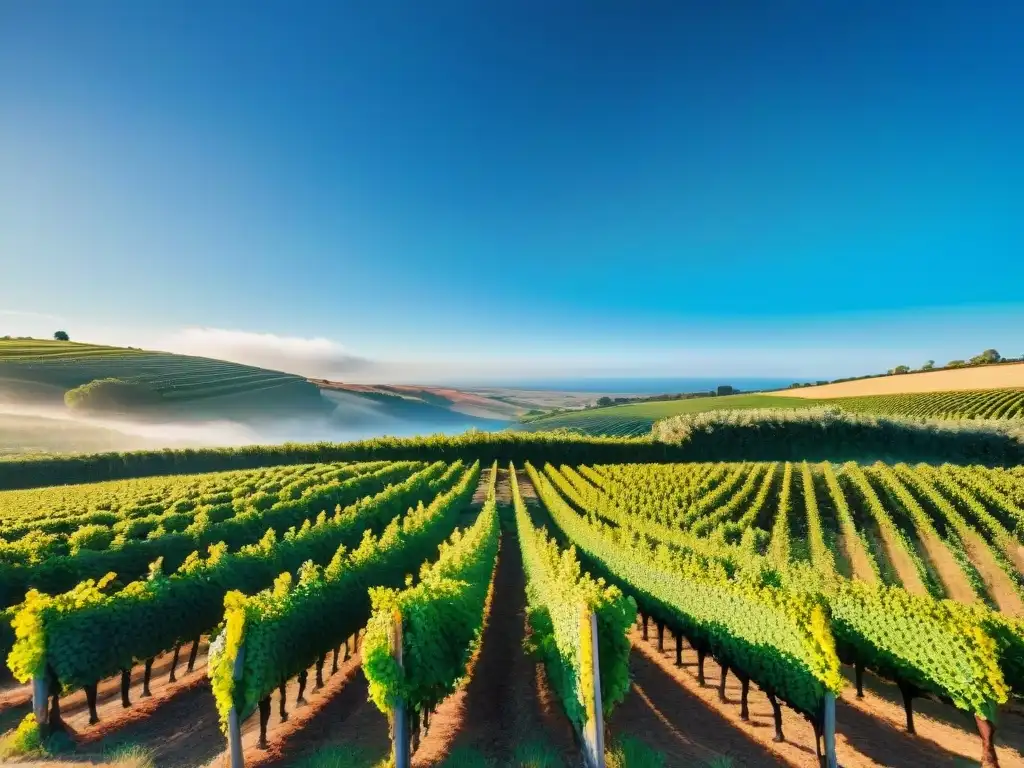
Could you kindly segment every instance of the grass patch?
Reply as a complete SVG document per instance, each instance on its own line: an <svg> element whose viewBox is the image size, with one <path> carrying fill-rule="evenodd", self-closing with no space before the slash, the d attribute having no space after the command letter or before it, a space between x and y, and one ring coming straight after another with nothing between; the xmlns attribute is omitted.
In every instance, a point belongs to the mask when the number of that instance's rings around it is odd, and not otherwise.
<svg viewBox="0 0 1024 768"><path fill-rule="evenodd" d="M634 737L624 736L616 743L614 747L606 752L606 760L608 768L666 768L665 756L650 747L642 741Z"/></svg>
<svg viewBox="0 0 1024 768"><path fill-rule="evenodd" d="M388 768L391 764L390 757L375 755L366 750L343 745L338 745L324 748L294 764L296 768Z"/></svg>
<svg viewBox="0 0 1024 768"><path fill-rule="evenodd" d="M30 714L25 717L14 731L0 739L0 759L4 759L22 756L42 755L43 751L43 740L41 731L34 714Z"/></svg>
<svg viewBox="0 0 1024 768"><path fill-rule="evenodd" d="M494 762L483 755L477 749L463 747L455 749L441 764L441 768L496 768Z"/></svg>
<svg viewBox="0 0 1024 768"><path fill-rule="evenodd" d="M155 768L156 765L152 750L133 744L121 744L106 748L103 753L103 758L109 765L121 768Z"/></svg>
<svg viewBox="0 0 1024 768"><path fill-rule="evenodd" d="M519 768L563 768L564 764L559 754L547 745L540 742L528 742L517 746L513 765Z"/></svg>

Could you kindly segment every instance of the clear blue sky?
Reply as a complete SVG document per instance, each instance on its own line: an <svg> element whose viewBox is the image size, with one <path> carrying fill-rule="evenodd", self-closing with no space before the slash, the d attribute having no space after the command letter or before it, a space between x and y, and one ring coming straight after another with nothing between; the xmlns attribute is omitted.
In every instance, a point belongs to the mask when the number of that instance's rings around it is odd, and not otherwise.
<svg viewBox="0 0 1024 768"><path fill-rule="evenodd" d="M53 315L76 335L149 344L190 326L269 334L282 345L319 336L364 358L557 373L563 364L596 373L649 372L653 375L842 375L931 359L963 357L995 344L1006 355L1024 352L1024 2L596 2L592 0L489 2L181 2L2 0L0 4L0 260L0 325L49 329Z"/></svg>

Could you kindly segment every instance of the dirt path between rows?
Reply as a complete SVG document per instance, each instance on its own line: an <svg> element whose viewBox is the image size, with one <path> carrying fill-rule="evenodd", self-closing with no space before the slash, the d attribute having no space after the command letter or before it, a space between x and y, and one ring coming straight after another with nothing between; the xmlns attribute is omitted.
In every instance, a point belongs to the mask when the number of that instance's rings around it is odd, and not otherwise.
<svg viewBox="0 0 1024 768"><path fill-rule="evenodd" d="M739 716L740 682L731 674L727 679L725 704L718 702L717 689L721 674L719 666L710 658L705 664L706 688L699 685L696 675L696 653L685 647L681 669L674 666L674 642L666 636L665 652L658 652L655 633L651 632L649 641L643 641L635 630L632 637L636 653L630 662L635 681L633 694L640 690L656 706L663 696L670 703L656 708L664 715L664 732L651 744L666 752L671 766L676 755L680 761L709 760L703 750L716 748L716 741L708 741L714 729L705 725L706 714L687 702L694 701L716 716L720 725L734 728L733 751L742 746L744 737L768 752L767 759L728 751L728 741L717 750L741 765L785 764L799 768L816 768L813 728L802 716L785 707L783 711L783 730L787 742L778 745L772 741L774 730L771 705L756 685L751 685L748 700L751 720L745 724ZM843 768L916 768L920 766L963 766L965 762L980 759L981 745L972 719L950 706L930 700L915 700L915 735L906 734L903 707L898 688L867 673L865 677L865 698L858 700L851 684L836 703L837 756ZM1003 767L1024 765L1024 718L1005 709L1000 716L996 739L999 758ZM643 685L652 667L660 672L657 689ZM633 723L627 724L628 732L643 735ZM620 708L625 712L631 705L629 698ZM620 714L616 712L611 721L618 726ZM673 694L670 686L676 686L680 693Z"/></svg>
<svg viewBox="0 0 1024 768"><path fill-rule="evenodd" d="M713 705L679 682L675 677L674 656L659 654L655 646L641 640L639 633L634 632L630 668L633 684L626 698L612 715L607 724L607 737L634 736L663 753L669 766L701 765L723 757L732 760L736 766L769 766L786 765L785 761L738 728ZM710 671L713 664L706 664L706 670ZM770 706L767 711L770 723Z"/></svg>
<svg viewBox="0 0 1024 768"><path fill-rule="evenodd" d="M413 758L413 766L436 766L456 750L471 749L494 761L496 765L511 765L518 746L531 742L541 742L560 755L567 764L574 764L579 754L571 727L546 685L542 666L528 656L522 647L527 633L524 569L515 528L507 514L504 521L500 550L479 651L472 664L468 683L439 706L431 721L430 728ZM498 501L510 499L507 470L499 474Z"/></svg>
<svg viewBox="0 0 1024 768"><path fill-rule="evenodd" d="M1010 578L999 565L989 546L977 532L971 530L962 532L962 540L969 557L976 567L984 581L989 594L1002 612L1012 616L1024 616L1024 603Z"/></svg>
<svg viewBox="0 0 1024 768"><path fill-rule="evenodd" d="M917 528L921 549L925 550L919 554L923 557L927 557L932 564L946 592L946 596L954 600L967 604L978 602L980 599L968 580L963 570L945 543L934 534Z"/></svg>
<svg viewBox="0 0 1024 768"><path fill-rule="evenodd" d="M121 744L135 744L152 749L158 768L194 768L224 749L224 742L217 725L217 713L206 673L207 647L203 640L192 673L186 672L189 646L183 647L176 670L177 682L169 683L169 675L173 653L166 653L156 658L151 672L150 697L142 698L144 666L133 667L129 691L130 707L124 709L121 699L120 676L101 681L97 693L98 723L90 725L87 702L83 690L61 699L61 717L78 746L74 756L78 760L98 760L106 749ZM27 714L31 709L30 694L18 709ZM66 763L51 761L30 764L61 766Z"/></svg>
<svg viewBox="0 0 1024 768"><path fill-rule="evenodd" d="M902 698L897 686L865 672L864 699L857 699L852 688L853 679L852 670L844 668L844 673L851 685L843 693L844 715L837 709L837 729L843 731L844 718L853 720L858 715L871 718L874 722L886 725L914 744L930 745L943 750L949 755L952 762L935 764L963 765L964 759L978 761L981 754L980 741L973 718L950 705L928 699L914 699L914 722L917 735L911 736L905 732L905 717ZM1012 711L1012 704L1003 707L998 716L996 734L997 753L1002 767L1024 766L1024 717ZM921 761L914 763L892 763L888 746L884 744L876 744L874 739L863 739L857 744L865 753L873 755L883 765L932 765Z"/></svg>

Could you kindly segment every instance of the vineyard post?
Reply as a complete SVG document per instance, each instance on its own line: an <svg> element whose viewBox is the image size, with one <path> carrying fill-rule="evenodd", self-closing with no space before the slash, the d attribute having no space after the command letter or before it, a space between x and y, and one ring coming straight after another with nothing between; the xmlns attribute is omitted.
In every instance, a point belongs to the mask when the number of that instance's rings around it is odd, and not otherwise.
<svg viewBox="0 0 1024 768"><path fill-rule="evenodd" d="M244 758L242 746L240 717L236 707L233 704L229 711L228 718L229 731L228 736L229 768L244 768ZM238 650L234 663L232 676L234 681L238 681L243 677L245 645L244 639Z"/></svg>
<svg viewBox="0 0 1024 768"><path fill-rule="evenodd" d="M392 715L393 726L392 731L392 749L395 768L410 768L410 737L406 702L401 698L395 703ZM391 633L391 653L401 671L403 667L403 625L401 612L397 608L393 611Z"/></svg>
<svg viewBox="0 0 1024 768"><path fill-rule="evenodd" d="M49 708L48 707L48 683L45 665L41 665L45 668L42 674L35 675L32 679L32 699L33 711L37 722L41 727L48 723Z"/></svg>
<svg viewBox="0 0 1024 768"><path fill-rule="evenodd" d="M585 759L588 768L605 768L603 710L601 687L597 617L595 612L588 606L584 606L581 612L581 650L589 650L589 669L583 668L582 674L589 676L591 681L590 701L584 701L584 710L587 717L583 730L583 736ZM583 686L584 692L588 688Z"/></svg>
<svg viewBox="0 0 1024 768"><path fill-rule="evenodd" d="M823 725L825 752L825 760L826 768L838 768L835 739L835 695L831 692L826 692L824 698Z"/></svg>

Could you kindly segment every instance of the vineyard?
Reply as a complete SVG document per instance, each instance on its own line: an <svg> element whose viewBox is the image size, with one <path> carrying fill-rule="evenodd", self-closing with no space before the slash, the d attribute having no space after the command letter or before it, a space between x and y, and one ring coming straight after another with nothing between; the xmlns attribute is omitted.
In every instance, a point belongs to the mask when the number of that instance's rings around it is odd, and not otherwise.
<svg viewBox="0 0 1024 768"><path fill-rule="evenodd" d="M6 760L73 749L86 760L124 742L140 743L160 766L319 764L341 752L369 767L388 757L393 735L417 765L575 765L582 753L588 765L700 765L723 759L737 765L953 765L964 759L1011 767L1024 759L1024 474L1020 469L948 464L795 462L575 463L527 459L503 465L421 452L421 459L309 462L0 492L0 643L13 679L0 688L0 753ZM187 743L175 736L184 717L190 725Z"/></svg>
<svg viewBox="0 0 1024 768"><path fill-rule="evenodd" d="M927 418L1009 419L1024 419L1024 389L990 389L982 390L900 394L836 398L827 401L847 410L858 412Z"/></svg>
<svg viewBox="0 0 1024 768"><path fill-rule="evenodd" d="M572 411L536 418L522 425L525 430L534 431L566 429L579 431L586 434L630 437L648 435L655 422L671 416L715 410L731 410L751 408L809 408L820 404L812 401L768 395L729 395L679 400L646 402Z"/></svg>
<svg viewBox="0 0 1024 768"><path fill-rule="evenodd" d="M567 429L591 435L634 437L650 434L656 422L674 417L713 411L728 411L748 409L810 409L828 406L852 413L922 419L986 419L1007 420L1024 419L1024 389L992 389L968 391L901 394L815 399L805 399L780 395L741 395L649 402L585 409L536 418L522 425L523 429L531 431Z"/></svg>

